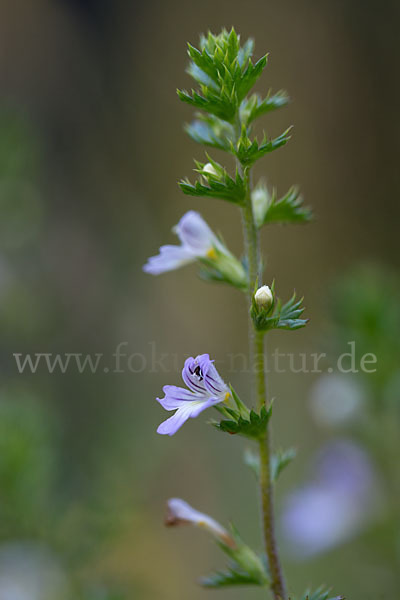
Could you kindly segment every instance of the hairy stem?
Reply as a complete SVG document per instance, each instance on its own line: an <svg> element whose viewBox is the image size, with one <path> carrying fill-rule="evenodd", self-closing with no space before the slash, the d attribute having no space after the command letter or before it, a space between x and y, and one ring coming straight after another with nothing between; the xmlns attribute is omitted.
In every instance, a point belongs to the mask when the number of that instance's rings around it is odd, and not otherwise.
<svg viewBox="0 0 400 600"><path fill-rule="evenodd" d="M260 484L262 519L264 541L271 575L271 588L275 600L286 600L286 590L276 542L274 513L273 488L271 477L271 454L270 429L269 425L266 435L259 445L260 465ZM251 184L249 168L245 168L243 174L246 186L246 203L242 210L243 226L246 256L248 265L249 279L249 307L250 307L255 286L262 283L260 273L260 248L258 231L255 225L251 199ZM264 336L262 332L255 332L251 319L249 318L250 358L250 366L253 374L255 391L259 409L268 405L265 374L266 370L264 346Z"/></svg>
<svg viewBox="0 0 400 600"><path fill-rule="evenodd" d="M263 530L266 549L271 575L271 587L275 598L281 600L286 600L286 595L285 584L279 557L275 533L274 504L273 484L271 477L271 436L270 425L268 425L267 431L265 439L260 441L259 447L260 459L260 486ZM264 337L262 333L258 332L255 338L255 361L254 365L257 384L257 394L259 406L267 405L265 373L266 369L264 347Z"/></svg>
<svg viewBox="0 0 400 600"><path fill-rule="evenodd" d="M252 297L257 280L259 280L260 263L259 234L254 221L251 199L251 189L250 168L245 168L243 173L246 189L246 203L242 210L242 219L245 248L245 255L248 267L249 281L249 291L248 298L249 310L251 305ZM249 311L248 318L249 348L249 360L250 368L253 372L253 367L256 358L255 345L255 333ZM252 385L253 389L253 394L258 394L255 380Z"/></svg>

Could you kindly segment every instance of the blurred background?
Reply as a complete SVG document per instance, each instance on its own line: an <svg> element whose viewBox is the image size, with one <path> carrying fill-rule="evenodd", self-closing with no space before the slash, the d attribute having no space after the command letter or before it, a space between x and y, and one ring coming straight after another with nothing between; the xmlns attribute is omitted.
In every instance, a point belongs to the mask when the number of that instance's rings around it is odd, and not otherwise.
<svg viewBox="0 0 400 600"><path fill-rule="evenodd" d="M396 598L400 584L399 474L400 364L399 184L398 45L399 4L393 0L304 2L257 0L222 2L66 0L3 1L0 6L0 356L0 600L154 600L265 597L259 590L203 592L195 580L225 562L208 537L190 528L168 531L163 526L165 499L177 495L226 524L232 518L246 540L260 549L256 483L241 459L245 445L204 426L205 417L189 423L173 438L158 437L154 430L166 415L155 401L165 383L180 385L180 369L185 357L208 351L223 374L245 397L249 376L229 371L227 354L244 352L247 342L246 308L240 292L199 281L194 266L155 279L142 273L142 264L164 243L176 243L170 229L190 207L198 210L239 256L242 248L239 216L234 206L207 199L189 199L178 190L176 180L192 173L193 157L203 161L204 151L183 133L183 123L191 118L192 110L179 102L174 89L191 85L186 73L186 41L196 44L200 33L234 25L243 38L255 37L257 57L270 51L269 67L258 85L259 91L287 89L294 103L264 119L264 126L271 136L295 124L292 142L263 161L259 171L282 195L297 182L317 217L311 226L273 227L262 234L267 263L266 282L276 278L279 295L304 294L310 325L299 332L272 334L268 347L283 352L326 352L325 369L356 340L357 358L370 351L378 356L376 374L270 373L270 390L276 401L274 432L277 447L298 447L298 457L282 476L277 493L280 538L291 591L296 595L325 583L352 600ZM18 369L14 354L103 354L99 369L56 368ZM134 357L115 374L113 352L123 342L121 352Z"/></svg>

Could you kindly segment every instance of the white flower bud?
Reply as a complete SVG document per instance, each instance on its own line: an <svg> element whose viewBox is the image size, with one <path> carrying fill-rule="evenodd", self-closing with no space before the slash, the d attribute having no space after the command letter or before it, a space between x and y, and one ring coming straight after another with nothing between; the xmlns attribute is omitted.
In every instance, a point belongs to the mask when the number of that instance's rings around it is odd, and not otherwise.
<svg viewBox="0 0 400 600"><path fill-rule="evenodd" d="M273 294L269 286L265 285L258 289L255 293L254 298L256 303L258 307L262 309L266 309L270 308L273 302Z"/></svg>
<svg viewBox="0 0 400 600"><path fill-rule="evenodd" d="M209 174L214 176L218 176L218 174L214 166L209 162L204 165L203 170L202 168L203 173Z"/></svg>

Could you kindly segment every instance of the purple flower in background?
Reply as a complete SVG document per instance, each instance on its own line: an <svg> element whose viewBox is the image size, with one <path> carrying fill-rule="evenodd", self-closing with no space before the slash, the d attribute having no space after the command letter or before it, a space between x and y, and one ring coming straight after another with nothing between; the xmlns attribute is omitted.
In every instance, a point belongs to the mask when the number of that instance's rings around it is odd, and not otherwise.
<svg viewBox="0 0 400 600"><path fill-rule="evenodd" d="M227 400L230 396L229 389L218 373L208 354L202 354L195 358L191 357L186 360L182 373L182 378L189 389L168 385L164 386L163 390L165 397L161 399L157 398L158 402L168 411L176 410L175 414L164 422L158 427L157 432L164 435L173 435L190 418L195 418L207 408Z"/></svg>
<svg viewBox="0 0 400 600"><path fill-rule="evenodd" d="M180 220L178 224L174 229L181 242L181 246L171 245L161 246L159 254L150 258L143 268L145 272L155 275L175 269L192 262L199 258L215 258L216 254L215 249L217 249L224 253L225 248L203 219L200 214L194 211L188 211Z"/></svg>
<svg viewBox="0 0 400 600"><path fill-rule="evenodd" d="M378 513L380 500L379 484L368 456L362 448L349 441L339 440L328 444L319 455L313 479L301 489L294 492L286 499L283 515L283 533L288 543L291 554L302 559L328 550L357 534Z"/></svg>
<svg viewBox="0 0 400 600"><path fill-rule="evenodd" d="M368 400L368 392L359 379L349 374L335 373L337 374L324 374L319 377L313 385L310 397L310 406L312 415L318 425L326 427L337 427L351 422L361 418L363 413L363 408Z"/></svg>

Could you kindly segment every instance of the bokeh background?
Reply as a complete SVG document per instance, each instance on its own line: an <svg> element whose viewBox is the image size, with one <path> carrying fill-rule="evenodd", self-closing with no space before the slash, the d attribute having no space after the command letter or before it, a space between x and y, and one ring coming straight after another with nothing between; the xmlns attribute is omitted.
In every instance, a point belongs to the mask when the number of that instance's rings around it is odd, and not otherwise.
<svg viewBox="0 0 400 600"><path fill-rule="evenodd" d="M270 390L276 399L275 440L278 447L297 446L298 457L282 476L277 493L280 537L292 594L325 583L352 600L396 599L400 585L399 482L399 188L398 47L399 5L393 0L262 1L230 2L43 0L14 2L5 0L0 4L0 359L0 600L105 600L140 599L263 598L259 590L204 592L195 581L225 561L206 535L188 528L170 531L163 528L165 499L178 495L225 523L232 518L246 539L260 549L256 485L241 457L245 444L217 433L198 418L169 440L154 433L165 414L155 401L165 383L179 384L179 367L187 356L208 351L244 397L248 386L247 373L227 373L227 354L244 352L247 342L246 308L239 292L199 281L193 267L158 278L147 277L140 268L162 243L174 243L171 228L188 208L197 208L239 255L242 247L239 215L233 206L205 199L191 200L181 194L175 181L191 173L194 159L205 155L183 132L183 123L191 118L191 108L179 103L174 89L187 86L185 41L197 42L199 33L233 25L244 37L255 37L257 57L269 50L270 64L258 90L287 88L294 103L264 120L270 136L294 123L293 141L263 161L258 172L282 193L297 182L317 217L308 227L274 227L263 234L268 281L275 276L280 294L304 293L310 325L302 331L271 336L270 348L286 352L326 352L332 360L347 349L348 340L357 340L357 356L373 351L379 359L376 375L270 373ZM19 373L13 353L104 354L98 372L38 368L36 373ZM121 341L134 369L114 374L112 355ZM164 355L165 369L152 361Z"/></svg>

